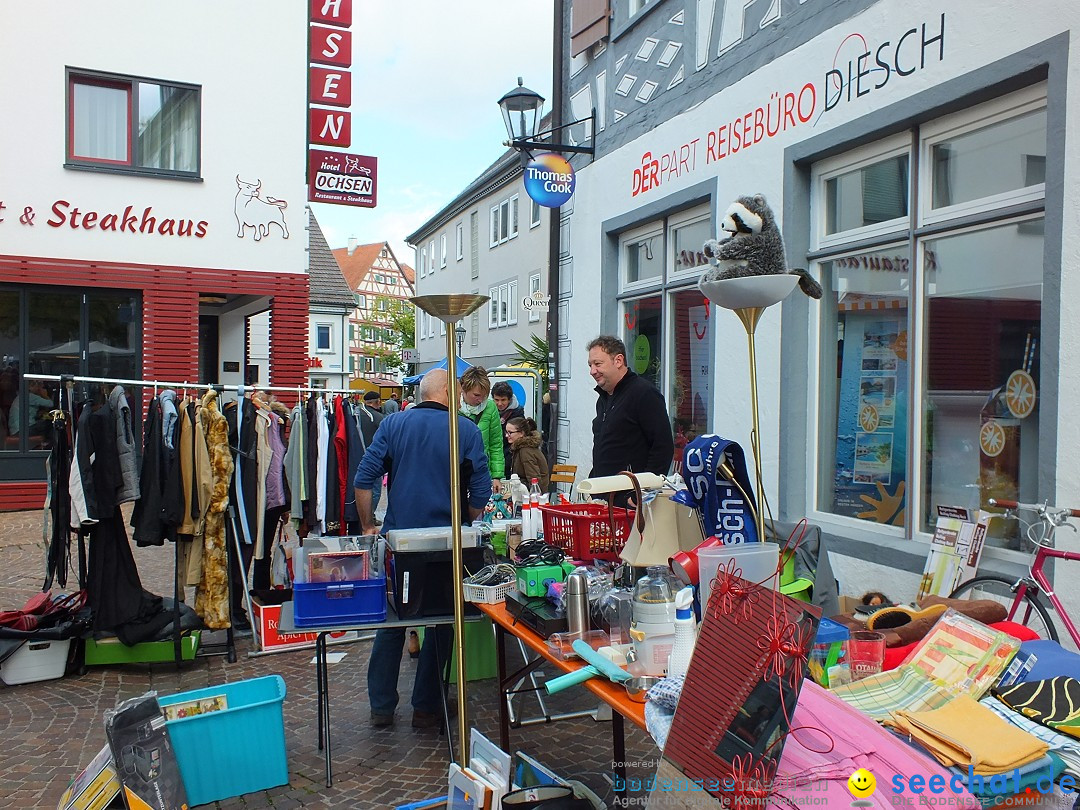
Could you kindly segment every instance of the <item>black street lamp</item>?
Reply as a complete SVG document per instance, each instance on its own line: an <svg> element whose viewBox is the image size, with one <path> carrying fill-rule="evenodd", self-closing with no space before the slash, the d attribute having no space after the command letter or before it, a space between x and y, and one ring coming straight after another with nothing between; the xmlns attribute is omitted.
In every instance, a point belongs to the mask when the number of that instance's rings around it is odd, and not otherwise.
<svg viewBox="0 0 1080 810"><path fill-rule="evenodd" d="M466 333L466 329L459 323L454 330L457 346L458 356L461 356L464 341Z"/></svg>
<svg viewBox="0 0 1080 810"><path fill-rule="evenodd" d="M509 140L503 144L522 152L529 153L535 149L543 149L548 151L578 153L594 155L593 145L585 146L556 143L540 139L578 124L590 122L589 139L593 138L593 123L595 119L595 111L587 118L577 120L540 132L539 128L542 117L544 98L537 93L523 86L523 79L518 77L518 86L505 94L498 102L501 110Z"/></svg>

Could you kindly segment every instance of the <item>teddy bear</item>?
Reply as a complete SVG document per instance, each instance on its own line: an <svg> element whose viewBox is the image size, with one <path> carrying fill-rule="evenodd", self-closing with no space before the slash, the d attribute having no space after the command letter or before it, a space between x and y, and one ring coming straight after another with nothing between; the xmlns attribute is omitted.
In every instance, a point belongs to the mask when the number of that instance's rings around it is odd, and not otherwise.
<svg viewBox="0 0 1080 810"><path fill-rule="evenodd" d="M710 238L703 247L703 252L712 266L701 280L709 281L759 275L792 273L798 276L800 289L809 297L820 299L823 291L819 283L804 269L787 269L783 241L774 216L763 195L742 196L729 206L721 222L721 230L732 235L721 241Z"/></svg>

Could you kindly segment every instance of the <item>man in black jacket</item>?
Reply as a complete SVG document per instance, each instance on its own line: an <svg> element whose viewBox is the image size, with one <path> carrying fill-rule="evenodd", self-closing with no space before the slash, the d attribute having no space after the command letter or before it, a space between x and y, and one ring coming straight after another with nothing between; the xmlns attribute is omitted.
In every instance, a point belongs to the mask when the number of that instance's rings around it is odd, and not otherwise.
<svg viewBox="0 0 1080 810"><path fill-rule="evenodd" d="M664 397L649 381L637 375L627 367L625 344L614 336L601 336L588 343L590 374L596 382L598 398L593 426L593 467L589 477L613 475L625 470L637 473L647 471L662 475L667 473L673 460L674 442Z"/></svg>

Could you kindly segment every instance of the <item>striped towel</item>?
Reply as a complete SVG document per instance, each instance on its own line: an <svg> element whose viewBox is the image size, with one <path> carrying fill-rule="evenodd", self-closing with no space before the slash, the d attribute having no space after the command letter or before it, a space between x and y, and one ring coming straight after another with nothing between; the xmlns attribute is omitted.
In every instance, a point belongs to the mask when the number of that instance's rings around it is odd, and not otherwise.
<svg viewBox="0 0 1080 810"><path fill-rule="evenodd" d="M935 684L921 672L910 666L903 666L897 669L882 672L852 683L835 687L832 692L847 703L880 722L890 718L893 712L901 710L914 711L923 711L941 708L954 697L944 688Z"/></svg>
<svg viewBox="0 0 1080 810"><path fill-rule="evenodd" d="M1049 728L1027 717L1011 708L995 697L989 695L979 700L982 704L1007 721L1048 744L1050 750L1064 762L1066 771L1076 776L1080 776L1080 741Z"/></svg>

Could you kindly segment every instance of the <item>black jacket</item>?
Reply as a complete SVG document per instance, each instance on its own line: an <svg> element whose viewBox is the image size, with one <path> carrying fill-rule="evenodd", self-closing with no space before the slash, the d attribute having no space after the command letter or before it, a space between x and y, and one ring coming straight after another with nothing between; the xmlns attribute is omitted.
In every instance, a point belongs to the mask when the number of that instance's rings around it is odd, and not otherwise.
<svg viewBox="0 0 1080 810"><path fill-rule="evenodd" d="M663 395L647 380L629 370L610 395L597 385L598 398L593 426L593 468L589 477L613 475L625 470L636 472L651 472L661 475L667 474L673 460L674 444L670 421Z"/></svg>

